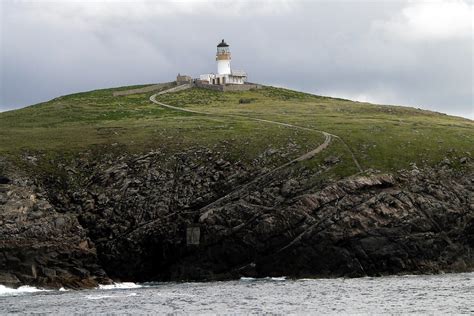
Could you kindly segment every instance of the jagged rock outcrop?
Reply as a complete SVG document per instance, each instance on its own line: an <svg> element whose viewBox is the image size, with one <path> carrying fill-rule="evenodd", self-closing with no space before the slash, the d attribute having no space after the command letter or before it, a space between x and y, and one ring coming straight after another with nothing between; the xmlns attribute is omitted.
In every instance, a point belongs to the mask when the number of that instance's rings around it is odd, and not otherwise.
<svg viewBox="0 0 474 316"><path fill-rule="evenodd" d="M109 283L110 281L98 261L94 244L87 235L85 230L79 223L75 214L69 212L60 213L47 201L42 193L37 191L31 181L20 179L11 180L4 176L0 187L0 284L16 287L26 284L44 287L62 287L75 288L94 287L101 283Z"/></svg>
<svg viewBox="0 0 474 316"><path fill-rule="evenodd" d="M28 284L81 287L112 279L139 281L162 280L208 280L252 276L357 276L402 273L430 273L444 271L471 271L474 267L474 175L470 166L459 173L445 166L436 170L415 168L393 174L366 174L335 181L316 182L319 171L297 166L269 173L274 153L264 154L250 164L230 160L219 152L208 149L194 149L175 156L153 151L143 155L123 154L119 156L95 158L84 155L71 162L54 162L56 173L38 174L26 181L11 175L12 181L0 185L0 283L13 285ZM186 245L188 227L200 227L200 245ZM329 166L337 164L339 159L330 159Z"/></svg>

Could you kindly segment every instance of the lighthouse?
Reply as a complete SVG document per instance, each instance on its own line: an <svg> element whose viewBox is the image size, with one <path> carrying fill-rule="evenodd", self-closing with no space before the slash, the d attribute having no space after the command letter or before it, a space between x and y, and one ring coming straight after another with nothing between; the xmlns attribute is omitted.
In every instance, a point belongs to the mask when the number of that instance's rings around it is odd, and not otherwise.
<svg viewBox="0 0 474 316"><path fill-rule="evenodd" d="M217 62L217 74L220 75L230 75L231 73L231 65L230 67L231 55L229 45L222 38L222 40L217 46L216 60Z"/></svg>
<svg viewBox="0 0 474 316"><path fill-rule="evenodd" d="M217 73L202 74L199 79L201 83L206 83L212 85L241 85L245 83L247 79L247 75L245 71L237 70L233 70L231 67L231 55L229 46L223 38L219 44L218 42L216 55L217 69Z"/></svg>

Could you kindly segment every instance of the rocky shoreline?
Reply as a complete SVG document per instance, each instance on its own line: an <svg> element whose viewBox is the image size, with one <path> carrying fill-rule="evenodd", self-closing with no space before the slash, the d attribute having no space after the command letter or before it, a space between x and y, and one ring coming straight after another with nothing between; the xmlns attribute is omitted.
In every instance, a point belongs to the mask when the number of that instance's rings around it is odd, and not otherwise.
<svg viewBox="0 0 474 316"><path fill-rule="evenodd" d="M172 155L154 151L143 154L123 154L97 159L83 155L70 162L53 162L49 171L31 173L39 163L30 157L31 170L25 171L6 164L0 177L0 284L15 287L27 284L42 287L87 288L114 281L220 280L242 277L286 276L291 277L352 277L407 273L428 273L474 271L474 175L471 160L463 160L464 171L457 171L445 163L436 169L415 167L390 174L373 172L353 176L336 181L317 181L319 172L298 166L266 174L270 152L250 164L230 160L217 151L202 148ZM337 159L327 159L325 168L338 163Z"/></svg>

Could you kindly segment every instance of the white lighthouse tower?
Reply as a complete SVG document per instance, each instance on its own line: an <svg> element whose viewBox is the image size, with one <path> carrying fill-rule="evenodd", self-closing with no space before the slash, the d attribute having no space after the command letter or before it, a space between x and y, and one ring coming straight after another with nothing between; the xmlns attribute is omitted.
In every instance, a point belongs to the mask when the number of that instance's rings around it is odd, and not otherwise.
<svg viewBox="0 0 474 316"><path fill-rule="evenodd" d="M217 74L204 74L200 75L200 82L213 85L225 85L244 84L247 79L247 75L245 71L237 70L232 70L230 65L231 61L231 55L229 46L223 39L217 46L216 60L217 64Z"/></svg>
<svg viewBox="0 0 474 316"><path fill-rule="evenodd" d="M230 75L231 73L231 65L230 67L231 55L229 45L222 38L222 40L217 46L216 60L217 62L217 74L220 75Z"/></svg>

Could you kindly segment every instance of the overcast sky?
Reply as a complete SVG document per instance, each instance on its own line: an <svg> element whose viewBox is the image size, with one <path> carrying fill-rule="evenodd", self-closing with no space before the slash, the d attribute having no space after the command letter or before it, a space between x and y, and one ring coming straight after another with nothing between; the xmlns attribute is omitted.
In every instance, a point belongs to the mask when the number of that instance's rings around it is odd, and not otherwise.
<svg viewBox="0 0 474 316"><path fill-rule="evenodd" d="M22 107L74 92L125 85L171 81L178 72L197 76L201 73L215 72L215 52L217 43L223 38L230 44L233 68L247 70L250 81L281 86L326 95L385 104L409 105L474 119L473 88L473 48L473 0L437 1L355 1L173 1L25 1L1 0L0 5L0 81L0 111Z"/></svg>

